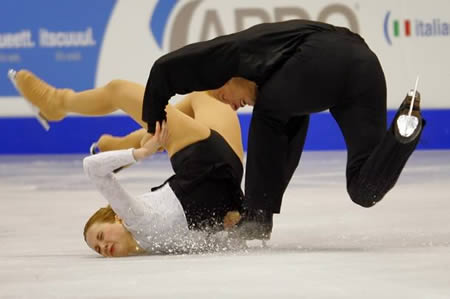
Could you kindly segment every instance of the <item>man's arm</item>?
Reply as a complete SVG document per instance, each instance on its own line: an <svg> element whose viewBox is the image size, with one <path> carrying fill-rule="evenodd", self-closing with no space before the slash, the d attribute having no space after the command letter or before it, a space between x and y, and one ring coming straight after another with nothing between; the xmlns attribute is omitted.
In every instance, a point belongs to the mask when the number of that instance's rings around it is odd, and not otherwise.
<svg viewBox="0 0 450 299"><path fill-rule="evenodd" d="M151 70L145 90L142 114L142 118L148 125L148 132L153 133L155 129L155 122L164 120L166 116L164 109L171 97L177 94L185 94L190 92L207 90L219 88L238 72L239 64L239 52L236 44L230 36L223 36L212 40L189 45L161 57L154 64Z"/></svg>

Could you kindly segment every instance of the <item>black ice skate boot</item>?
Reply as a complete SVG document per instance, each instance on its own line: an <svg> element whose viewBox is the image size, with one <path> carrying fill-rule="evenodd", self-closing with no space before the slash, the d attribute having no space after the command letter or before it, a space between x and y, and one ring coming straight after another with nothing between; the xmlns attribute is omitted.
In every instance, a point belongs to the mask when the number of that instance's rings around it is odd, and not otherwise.
<svg viewBox="0 0 450 299"><path fill-rule="evenodd" d="M270 240L273 224L273 213L271 212L259 209L260 210L245 210L240 221L236 226L230 233L230 236L246 240Z"/></svg>
<svg viewBox="0 0 450 299"><path fill-rule="evenodd" d="M421 97L419 92L417 90L414 97L414 90L410 90L401 105L397 113L396 119L394 119L394 133L397 140L402 143L408 143L416 139L420 133L422 129L423 125L423 121L422 116L420 110L420 105ZM414 98L414 102L412 102Z"/></svg>

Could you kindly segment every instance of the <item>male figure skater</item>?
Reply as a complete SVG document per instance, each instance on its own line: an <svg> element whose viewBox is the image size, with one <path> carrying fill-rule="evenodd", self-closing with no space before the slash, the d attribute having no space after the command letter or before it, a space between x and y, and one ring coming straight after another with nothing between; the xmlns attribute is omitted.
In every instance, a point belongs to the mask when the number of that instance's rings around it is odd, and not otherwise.
<svg viewBox="0 0 450 299"><path fill-rule="evenodd" d="M236 229L238 235L246 239L269 239L272 229L272 217L274 213L279 213L284 192L299 162L305 140L310 114L329 109L342 131L348 150L348 157L346 173L348 194L354 202L364 207L370 207L377 203L395 184L407 160L416 147L424 124L420 112L420 94L414 91L407 94L390 128L386 132L386 85L383 70L376 56L360 36L344 28L307 20L293 20L284 22L261 24L240 32L189 45L161 57L152 67L144 95L143 120L147 122L150 134L154 132L156 122L165 119L164 107L173 95L206 90L217 99L231 105L235 110L246 105L254 105L249 134L243 218ZM414 108L408 116L410 106Z"/></svg>

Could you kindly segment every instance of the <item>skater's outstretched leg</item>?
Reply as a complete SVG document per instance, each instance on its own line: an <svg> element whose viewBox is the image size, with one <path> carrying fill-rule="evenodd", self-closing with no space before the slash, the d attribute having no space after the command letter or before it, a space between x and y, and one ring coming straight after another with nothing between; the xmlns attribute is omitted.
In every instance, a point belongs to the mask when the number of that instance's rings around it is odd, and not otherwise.
<svg viewBox="0 0 450 299"><path fill-rule="evenodd" d="M373 107L367 108L367 106L376 103L376 99L372 98L366 101L361 101L361 106L355 105L353 109L343 109L335 108L329 109L342 129L348 148L347 177L347 189L352 201L364 207L371 207L381 200L385 195L396 183L407 161L417 146L425 123L420 113L419 101L416 102L413 114L418 119L418 124L408 137L400 135L397 121L401 115L407 115L412 96L408 94L401 106L389 129L385 132L385 109L382 102L377 110Z"/></svg>
<svg viewBox="0 0 450 299"><path fill-rule="evenodd" d="M73 90L67 89L57 89L36 77L31 72L24 70L20 70L15 75L15 84L21 94L29 101L40 110L40 114L48 120L53 121L61 120L65 117L66 113L63 107L61 99L73 93Z"/></svg>
<svg viewBox="0 0 450 299"><path fill-rule="evenodd" d="M125 80L114 80L102 87L79 92L68 89L59 89L48 84L29 71L21 70L16 73L15 79L18 89L29 102L38 107L43 115L49 120L60 120L68 113L72 112L84 115L105 115L120 109L130 116L146 130L147 124L142 121L142 105L145 86ZM227 140L240 157L242 156L242 149L238 119L235 113L227 105L216 102L204 93L194 93L189 95L175 107L169 104L166 108L167 118L171 139L166 149L170 155L174 153L188 145L208 137L210 128L215 129ZM113 149L115 145L112 137L104 137L104 142L100 143L100 147ZM216 110L218 115L222 118L213 118L204 113L204 106L208 103L209 114ZM132 143L135 145L138 136L132 135L130 140L124 139L124 144L133 139ZM108 139L111 143L108 147L107 143ZM239 133L230 132L232 129ZM142 130L138 135L142 134Z"/></svg>
<svg viewBox="0 0 450 299"><path fill-rule="evenodd" d="M142 128L137 130L136 130L129 134L125 136L113 136L109 134L103 134L99 139L93 146L94 148L91 149L91 154L94 154L98 152L102 152L106 151L117 150L132 148L137 148L141 147L141 142L142 138L146 135L146 130Z"/></svg>
<svg viewBox="0 0 450 299"><path fill-rule="evenodd" d="M20 92L27 100L40 109L40 113L48 120L53 121L62 120L69 112L95 116L105 115L113 112L119 109L125 112L143 127L146 128L146 124L141 119L142 102L144 91L144 87L135 83L123 80L114 80L102 87L88 90L80 92L76 92L71 89L62 89L56 88L48 84L29 71L25 70L21 70L16 73L15 80L17 87Z"/></svg>

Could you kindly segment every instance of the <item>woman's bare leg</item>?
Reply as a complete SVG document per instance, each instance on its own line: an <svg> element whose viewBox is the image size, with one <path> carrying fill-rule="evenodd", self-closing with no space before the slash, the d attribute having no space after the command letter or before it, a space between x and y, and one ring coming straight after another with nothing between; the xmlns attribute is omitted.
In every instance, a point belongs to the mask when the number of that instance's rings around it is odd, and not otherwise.
<svg viewBox="0 0 450 299"><path fill-rule="evenodd" d="M175 107L169 104L167 105L165 110L167 115L167 122L169 134L169 138L168 143L165 149L166 149L170 157L177 152L182 149L189 145L204 139L208 138L210 134L210 130L207 126L185 114L179 110Z"/></svg>
<svg viewBox="0 0 450 299"><path fill-rule="evenodd" d="M122 137L114 136L107 134L102 135L97 142L98 149L102 152L107 151L141 147L141 142L142 138L146 135L147 131L146 129L142 128Z"/></svg>
<svg viewBox="0 0 450 299"><path fill-rule="evenodd" d="M196 93L195 92L186 95L174 105L176 109L180 110L182 112L192 118L195 118L195 115L193 110L192 103L193 99L196 97Z"/></svg>
<svg viewBox="0 0 450 299"><path fill-rule="evenodd" d="M16 84L25 98L38 107L43 115L50 120L60 120L69 112L79 113L85 115L105 115L119 109L125 112L144 128L148 125L142 121L141 116L143 97L145 88L141 85L123 80L114 80L102 87L80 92L76 92L70 89L57 89L43 81L29 71L23 70L16 73ZM242 156L242 148L239 125L236 114L230 107L213 99L205 93L193 93L175 106L167 105L166 109L169 132L170 136L168 145L166 149L170 156L185 147L200 140L205 139L209 136L211 128L219 132L227 141L241 158ZM129 141L136 145L134 138L144 133L132 134L129 140L125 137L124 142L112 143L110 147L105 143L101 146L108 148L125 144Z"/></svg>
<svg viewBox="0 0 450 299"><path fill-rule="evenodd" d="M229 105L222 103L210 96L205 92L195 92L191 94L192 96L192 106L195 120L199 121L208 127L218 132L227 142L238 156L243 160L243 149L240 124L236 112Z"/></svg>
<svg viewBox="0 0 450 299"><path fill-rule="evenodd" d="M70 112L86 115L106 115L119 109L125 112L143 127L146 128L146 123L141 120L141 113L144 90L144 86L131 82L123 80L114 80L102 87L80 92L76 92L70 89L58 89L46 83L30 72L25 70L17 71L16 78L16 83L24 97L40 109L41 114L49 120L61 120Z"/></svg>
<svg viewBox="0 0 450 299"><path fill-rule="evenodd" d="M220 133L232 148L241 160L243 159L243 150L240 127L236 112L232 110L229 106L217 101L203 92L195 92L186 96L174 106L168 105L166 109L170 136L169 142L166 148L170 156L187 146L200 140L205 139L209 136L209 128L213 129ZM138 140L146 135L146 131L144 129L132 133L124 137L113 137L109 135L104 135L99 141L98 147L102 151L134 147L138 147Z"/></svg>
<svg viewBox="0 0 450 299"><path fill-rule="evenodd" d="M178 150L193 142L191 136L185 136L190 134L196 132L195 137L203 136L205 138L210 134L202 135L199 125L202 127L212 129L220 133L242 161L243 157L243 149L240 124L236 112L232 110L230 106L222 103L214 99L205 92L193 92L187 96L174 107L184 113L185 117L182 118L168 113L168 119L171 123L169 125L169 132L175 132L180 135L175 139L176 149ZM189 134L186 134L186 124L192 122L192 117L195 122L196 128L189 127ZM190 120L186 119L186 115Z"/></svg>
<svg viewBox="0 0 450 299"><path fill-rule="evenodd" d="M196 121L173 106L169 105L166 107L167 115L167 120L170 136L166 148L170 156L186 146L208 137L210 132L208 128L202 124ZM139 148L145 140L147 133L146 129L142 128L131 133L123 137L114 136L107 134L101 136L97 143L98 150L102 152L105 151L117 150L131 148Z"/></svg>

